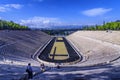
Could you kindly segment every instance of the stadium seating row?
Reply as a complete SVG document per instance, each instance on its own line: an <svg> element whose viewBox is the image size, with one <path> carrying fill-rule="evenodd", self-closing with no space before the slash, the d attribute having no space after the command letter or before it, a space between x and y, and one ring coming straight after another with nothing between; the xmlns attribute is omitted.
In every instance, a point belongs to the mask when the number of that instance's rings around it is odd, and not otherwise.
<svg viewBox="0 0 120 80"><path fill-rule="evenodd" d="M43 46L46 42L47 41L51 38L51 37L44 33L40 31L11 31L7 32L9 31L5 32L7 31L1 31L0 34L0 40L4 41L5 42L7 43L5 44L10 44L12 45L8 45L0 48L0 52L1 54L12 55L18 55L24 57L30 58L31 56L36 50L37 49L41 46Z"/></svg>
<svg viewBox="0 0 120 80"><path fill-rule="evenodd" d="M119 57L120 52L120 48L118 45L116 48L115 44L119 45L117 44L119 44L119 40L114 40L114 35L115 35L120 38L118 35L119 33L120 35L120 32L114 32L110 33L103 31L78 31L74 33L68 36L67 35L67 39L71 41L78 49L79 52L82 53L82 54L85 58L87 55L87 60L85 62L81 62L80 66L81 65L85 65L84 66L88 65L92 65L101 63L108 62L115 59Z"/></svg>
<svg viewBox="0 0 120 80"><path fill-rule="evenodd" d="M41 47L51 39L52 38L48 35L40 31L0 31L0 80L19 80L20 77L25 73L26 67L28 63L31 63L33 67L33 70L39 71L40 67L38 66L40 65L39 62L36 61L31 58L31 56L35 53L37 49Z"/></svg>
<svg viewBox="0 0 120 80"><path fill-rule="evenodd" d="M83 36L84 35L86 37L92 38L103 41L108 42L115 44L118 44L119 46L120 42L120 36L119 38L120 32L118 31L112 31L108 32L104 31L86 31L88 32L84 31L78 31L77 34L78 32L79 36Z"/></svg>

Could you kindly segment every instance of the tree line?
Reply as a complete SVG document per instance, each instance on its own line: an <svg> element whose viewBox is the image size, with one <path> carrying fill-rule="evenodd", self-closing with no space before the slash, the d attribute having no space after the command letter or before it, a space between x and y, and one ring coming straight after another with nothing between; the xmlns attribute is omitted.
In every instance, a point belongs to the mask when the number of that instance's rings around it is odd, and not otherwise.
<svg viewBox="0 0 120 80"><path fill-rule="evenodd" d="M116 20L118 21L105 23L104 21L103 25L99 25L89 26L83 26L83 30L120 30L120 20Z"/></svg>
<svg viewBox="0 0 120 80"><path fill-rule="evenodd" d="M120 30L120 20L118 20L114 22L109 22L105 23L104 21L103 25L98 25L88 26L84 26L81 28L76 29L79 30ZM27 27L29 26L23 26L12 21L0 20L0 30L29 30L31 29ZM65 34L66 30L71 31L75 30L74 29L70 30L66 29L64 30L59 30L61 31L57 30L58 31L52 30L42 30L45 32L51 35L56 34L61 34L59 33L64 34Z"/></svg>
<svg viewBox="0 0 120 80"><path fill-rule="evenodd" d="M28 30L30 29L26 26L23 26L19 24L15 23L12 21L10 21L0 20L0 30Z"/></svg>

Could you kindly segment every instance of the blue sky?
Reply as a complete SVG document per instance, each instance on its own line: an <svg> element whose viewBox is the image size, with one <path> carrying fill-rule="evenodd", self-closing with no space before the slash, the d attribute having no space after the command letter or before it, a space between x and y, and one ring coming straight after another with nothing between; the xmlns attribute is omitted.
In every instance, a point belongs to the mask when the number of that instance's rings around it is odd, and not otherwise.
<svg viewBox="0 0 120 80"><path fill-rule="evenodd" d="M72 24L77 25L85 25L102 24L103 22L104 21L108 22L110 21L114 21L120 19L120 7L119 9L120 0L0 0L0 19L9 20L11 20L18 23L32 27L36 27L40 28L43 27L48 27L54 25L68 25Z"/></svg>

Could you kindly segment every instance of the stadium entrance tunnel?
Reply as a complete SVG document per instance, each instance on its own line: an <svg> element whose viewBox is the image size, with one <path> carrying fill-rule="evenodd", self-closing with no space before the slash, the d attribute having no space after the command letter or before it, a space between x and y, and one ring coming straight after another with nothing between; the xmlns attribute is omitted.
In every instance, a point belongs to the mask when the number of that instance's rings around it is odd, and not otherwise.
<svg viewBox="0 0 120 80"><path fill-rule="evenodd" d="M67 38L61 37L54 37L51 41L40 54L39 56L38 56L40 60L50 63L66 63L73 64L78 62L82 59L81 58L77 53L75 49L73 49L73 48L66 39Z"/></svg>

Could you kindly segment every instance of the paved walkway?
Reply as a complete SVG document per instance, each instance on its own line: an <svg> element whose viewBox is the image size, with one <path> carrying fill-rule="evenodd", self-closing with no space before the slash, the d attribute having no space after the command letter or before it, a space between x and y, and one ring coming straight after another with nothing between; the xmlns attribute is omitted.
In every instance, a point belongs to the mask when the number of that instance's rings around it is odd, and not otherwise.
<svg viewBox="0 0 120 80"><path fill-rule="evenodd" d="M45 72L41 74L36 75L33 80L120 80L120 75L119 77L120 73L120 69L119 65L108 64L106 65L93 66L89 67L63 67L59 69L55 68L51 68L50 70Z"/></svg>

